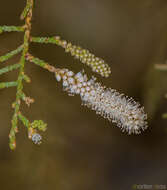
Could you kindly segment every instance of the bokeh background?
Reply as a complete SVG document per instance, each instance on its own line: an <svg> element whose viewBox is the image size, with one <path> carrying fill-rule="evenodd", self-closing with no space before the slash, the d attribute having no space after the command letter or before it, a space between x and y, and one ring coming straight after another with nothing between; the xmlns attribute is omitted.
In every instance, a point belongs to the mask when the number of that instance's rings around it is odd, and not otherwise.
<svg viewBox="0 0 167 190"><path fill-rule="evenodd" d="M167 0L142 0L138 1L130 0L67 0L36 0L34 9L32 35L37 36L47 36L60 35L65 39L90 50L98 56L104 58L112 68L112 74L107 80L95 75L102 83L130 96L132 96L144 106L149 118L149 129L140 135L136 136L123 134L115 125L98 116L92 111L82 106L79 97L69 97L62 89L61 85L57 83L53 75L32 64L26 64L26 71L32 80L32 84L25 84L25 93L35 99L35 103L29 108L22 106L24 113L30 120L41 119L48 123L48 131L44 134L42 146L35 146L27 137L27 131L21 123L17 137L17 149L13 152L8 149L8 135L10 128L13 111L11 105L15 98L16 88L5 89L0 91L0 189L5 190L17 189L32 190L114 190L130 190L134 184L167 184L167 120L163 120L161 116L167 109L167 100L163 97L167 89L167 73L154 70L154 63L164 63L167 58ZM52 45L31 44L30 50L32 54L58 67L65 67L79 72L83 67L91 77L91 71L69 55L64 53L63 49ZM0 25L20 25L19 16L25 5L25 0L5 0L0 3ZM0 34L0 55L14 49L22 43L23 35L16 33ZM0 77L0 81L10 81L17 78L17 71ZM15 56L5 64L13 64L19 60L19 56ZM0 68L5 65L1 63Z"/></svg>

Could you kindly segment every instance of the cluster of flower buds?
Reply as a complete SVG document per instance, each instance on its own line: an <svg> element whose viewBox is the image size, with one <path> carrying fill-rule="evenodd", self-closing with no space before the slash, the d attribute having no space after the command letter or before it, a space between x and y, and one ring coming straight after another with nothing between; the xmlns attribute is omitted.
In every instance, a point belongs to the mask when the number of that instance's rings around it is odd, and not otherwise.
<svg viewBox="0 0 167 190"><path fill-rule="evenodd" d="M38 129L40 131L44 131L42 132L46 131L47 124L46 124L41 120L34 120L31 124L29 128L28 126L28 138L32 140L34 144L41 144L42 140L42 136L38 133Z"/></svg>
<svg viewBox="0 0 167 190"><path fill-rule="evenodd" d="M91 53L87 50L80 47L81 46L76 46L71 44L64 40L61 40L59 36L56 36L55 38L58 44L59 45L64 48L66 52L70 52L72 56L73 56L77 59L78 59L83 63L91 67L93 71L98 73L102 76L104 77L108 77L109 76L111 72L110 68L108 64L106 64L104 60L95 56L95 55Z"/></svg>
<svg viewBox="0 0 167 190"><path fill-rule="evenodd" d="M121 128L121 130L126 132L129 134L139 134L143 130L147 129L147 116L144 112L144 108L140 106L140 104L136 102L131 98L126 97L115 90L104 87L99 83L98 84L93 76L89 81L87 75L83 72L79 72L75 74L67 69L60 69L55 72L55 76L58 82L62 80L63 88L69 95L73 95L77 94L80 95L83 105L84 105L96 111L97 114L99 114L110 121L117 123L117 126Z"/></svg>

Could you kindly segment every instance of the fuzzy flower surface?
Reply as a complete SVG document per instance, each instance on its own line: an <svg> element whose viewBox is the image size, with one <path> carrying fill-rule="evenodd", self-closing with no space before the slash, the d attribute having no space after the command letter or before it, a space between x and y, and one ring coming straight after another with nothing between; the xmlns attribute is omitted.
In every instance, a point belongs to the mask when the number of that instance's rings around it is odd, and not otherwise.
<svg viewBox="0 0 167 190"><path fill-rule="evenodd" d="M107 88L101 85L101 83L96 82L96 80L93 76L89 81L87 75L83 72L79 72L75 74L67 69L60 69L55 72L55 76L58 81L62 81L64 91L67 91L69 95L76 95L76 94L80 95L82 101L82 105L84 105L94 110L103 117L117 124L117 125L123 132L127 132L129 134L138 134L145 130L148 126L147 125L147 116L144 111L144 108L140 106L141 105L132 99L134 98L129 98L123 94L120 93L113 89Z"/></svg>

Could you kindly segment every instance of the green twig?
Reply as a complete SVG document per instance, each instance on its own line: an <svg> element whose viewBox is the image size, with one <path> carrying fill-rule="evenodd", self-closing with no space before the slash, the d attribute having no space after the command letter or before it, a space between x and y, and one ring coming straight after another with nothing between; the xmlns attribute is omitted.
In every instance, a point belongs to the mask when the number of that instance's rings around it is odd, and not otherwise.
<svg viewBox="0 0 167 190"><path fill-rule="evenodd" d="M58 45L61 45L61 43L59 39L55 37L32 37L30 38L31 42L40 43L50 43Z"/></svg>
<svg viewBox="0 0 167 190"><path fill-rule="evenodd" d="M23 27L25 26L0 26L0 34L4 32L23 32L25 28Z"/></svg>
<svg viewBox="0 0 167 190"><path fill-rule="evenodd" d="M28 83L32 82L31 81L30 77L23 73L23 75L22 76L24 80Z"/></svg>
<svg viewBox="0 0 167 190"><path fill-rule="evenodd" d="M46 68L47 68L48 63L44 62L44 61L29 54L27 54L26 59L31 62L45 69Z"/></svg>
<svg viewBox="0 0 167 190"><path fill-rule="evenodd" d="M0 70L0 75L1 75L10 71L18 69L20 66L20 64L15 64L13 65L12 65L5 67L1 69Z"/></svg>
<svg viewBox="0 0 167 190"><path fill-rule="evenodd" d="M21 20L25 19L30 9L32 9L32 5L31 0L27 0L27 2L26 6L23 11L20 17Z"/></svg>
<svg viewBox="0 0 167 190"><path fill-rule="evenodd" d="M27 126L25 127L29 128L31 124L27 118L20 113L18 115L19 119L23 122L24 126Z"/></svg>
<svg viewBox="0 0 167 190"><path fill-rule="evenodd" d="M60 70L60 69L55 68L54 66L50 65L46 62L29 54L26 55L26 60L31 62L45 69L46 69L51 72L56 72Z"/></svg>
<svg viewBox="0 0 167 190"><path fill-rule="evenodd" d="M27 12L25 20L25 31L24 36L23 49L21 57L19 64L20 64L20 68L19 75L17 80L17 84L16 101L14 103L14 114L12 120L12 128L11 128L9 136L10 144L12 143L13 139L15 139L15 136L12 136L12 135L17 127L18 119L19 110L20 110L21 97L23 90L23 86L24 72L24 68L26 59L25 58L27 53L29 49L29 42L31 27L32 12L33 4L33 0L27 0L27 4L31 4L31 9Z"/></svg>
<svg viewBox="0 0 167 190"><path fill-rule="evenodd" d="M17 86L17 81L12 81L14 82L1 82L0 85L0 89L6 88L13 87Z"/></svg>
<svg viewBox="0 0 167 190"><path fill-rule="evenodd" d="M3 62L9 59L15 55L19 53L23 50L23 46L22 45L20 46L16 49L0 57L0 62Z"/></svg>

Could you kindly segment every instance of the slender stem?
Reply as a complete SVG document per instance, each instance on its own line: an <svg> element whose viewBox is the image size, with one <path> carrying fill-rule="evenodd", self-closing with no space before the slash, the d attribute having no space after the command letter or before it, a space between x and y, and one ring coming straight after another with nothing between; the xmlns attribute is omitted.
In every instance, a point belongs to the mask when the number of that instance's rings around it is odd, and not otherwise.
<svg viewBox="0 0 167 190"><path fill-rule="evenodd" d="M35 64L43 68L48 70L49 71L54 73L60 71L60 69L59 68L55 68L55 67L40 59L35 57L28 53L26 56L26 60Z"/></svg>
<svg viewBox="0 0 167 190"><path fill-rule="evenodd" d="M55 44L60 46L61 44L60 38L55 36L53 37L33 37L33 36L30 38L31 42L38 43L48 43Z"/></svg>

